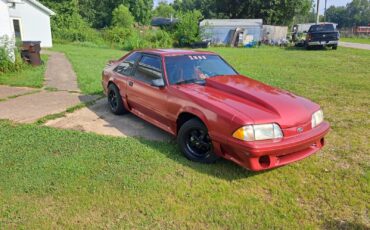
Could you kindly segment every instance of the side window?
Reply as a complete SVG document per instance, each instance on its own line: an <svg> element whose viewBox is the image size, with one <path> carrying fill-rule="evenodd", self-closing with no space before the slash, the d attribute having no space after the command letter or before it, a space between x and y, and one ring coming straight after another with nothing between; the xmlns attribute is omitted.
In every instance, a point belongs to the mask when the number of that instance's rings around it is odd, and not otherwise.
<svg viewBox="0 0 370 230"><path fill-rule="evenodd" d="M148 56L144 55L138 64L134 75L134 78L139 80L150 84L155 80L162 80L163 82L161 60L159 57L153 56Z"/></svg>
<svg viewBox="0 0 370 230"><path fill-rule="evenodd" d="M123 75L129 76L131 75L134 68L135 63L138 61L141 55L140 53L133 53L121 62L114 70L114 71Z"/></svg>

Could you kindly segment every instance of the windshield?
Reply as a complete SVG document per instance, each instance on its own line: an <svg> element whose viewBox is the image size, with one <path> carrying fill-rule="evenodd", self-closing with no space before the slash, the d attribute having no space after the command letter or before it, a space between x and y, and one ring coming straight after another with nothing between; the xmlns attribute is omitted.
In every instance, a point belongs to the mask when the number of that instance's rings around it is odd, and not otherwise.
<svg viewBox="0 0 370 230"><path fill-rule="evenodd" d="M333 24L321 24L319 25L312 25L309 30L309 32L314 32L329 31L334 31L334 27Z"/></svg>
<svg viewBox="0 0 370 230"><path fill-rule="evenodd" d="M223 59L216 55L208 55L200 54L198 55L187 55L167 57L165 58L166 64L166 70L168 79L171 85L172 84L190 83L197 82L204 82L204 79L219 75L235 75L237 74Z"/></svg>

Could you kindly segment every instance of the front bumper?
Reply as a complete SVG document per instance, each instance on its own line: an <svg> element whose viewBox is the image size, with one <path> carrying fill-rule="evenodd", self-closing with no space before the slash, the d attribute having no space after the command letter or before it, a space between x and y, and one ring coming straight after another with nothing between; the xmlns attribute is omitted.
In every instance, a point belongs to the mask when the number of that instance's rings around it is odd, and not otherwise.
<svg viewBox="0 0 370 230"><path fill-rule="evenodd" d="M338 41L311 41L313 42L308 42L308 45L311 46L321 46L334 45L338 45Z"/></svg>
<svg viewBox="0 0 370 230"><path fill-rule="evenodd" d="M313 154L322 148L325 144L324 137L329 131L330 127L327 122L323 122L322 124L308 131L291 137L287 137L280 140L257 141L253 142L244 142L231 137L227 139L227 144L216 144L216 150L225 158L233 161L242 166L254 171L259 171L273 168L285 165L305 158Z"/></svg>

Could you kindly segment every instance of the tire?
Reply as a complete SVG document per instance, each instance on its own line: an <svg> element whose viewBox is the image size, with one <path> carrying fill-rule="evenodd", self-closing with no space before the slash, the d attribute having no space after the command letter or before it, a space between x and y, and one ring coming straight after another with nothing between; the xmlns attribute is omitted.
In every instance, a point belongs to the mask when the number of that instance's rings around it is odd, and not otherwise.
<svg viewBox="0 0 370 230"><path fill-rule="evenodd" d="M335 44L332 48L333 50L337 50L338 46L336 45Z"/></svg>
<svg viewBox="0 0 370 230"><path fill-rule="evenodd" d="M197 119L191 119L183 124L180 129L178 134L177 141L180 148L185 157L192 161L203 163L212 163L216 161L219 157L213 152L213 148L211 140L208 134L208 130L202 122Z"/></svg>
<svg viewBox="0 0 370 230"><path fill-rule="evenodd" d="M123 101L121 96L119 90L115 84L110 84L108 88L108 94L107 98L108 100L108 104L112 113L116 115L120 115L124 114L128 112L125 108L123 104Z"/></svg>
<svg viewBox="0 0 370 230"><path fill-rule="evenodd" d="M310 50L312 48L307 44L309 43L305 43L304 46L304 47L306 50Z"/></svg>

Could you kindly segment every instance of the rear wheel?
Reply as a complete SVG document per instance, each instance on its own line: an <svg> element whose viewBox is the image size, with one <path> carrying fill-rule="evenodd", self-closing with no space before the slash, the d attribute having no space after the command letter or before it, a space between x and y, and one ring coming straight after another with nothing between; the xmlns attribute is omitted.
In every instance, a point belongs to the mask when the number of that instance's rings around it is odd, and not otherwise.
<svg viewBox="0 0 370 230"><path fill-rule="evenodd" d="M182 125L179 131L177 140L180 148L184 155L190 160L203 163L211 163L216 161L220 157L213 153L213 147L212 142L207 129L205 125L197 119L191 119Z"/></svg>
<svg viewBox="0 0 370 230"><path fill-rule="evenodd" d="M307 42L305 42L304 47L306 50L310 50L311 47L309 46Z"/></svg>
<svg viewBox="0 0 370 230"><path fill-rule="evenodd" d="M111 112L117 115L121 115L122 114L127 113L127 111L124 107L121 95L120 94L119 90L116 85L112 84L110 84L108 88L108 102Z"/></svg>

